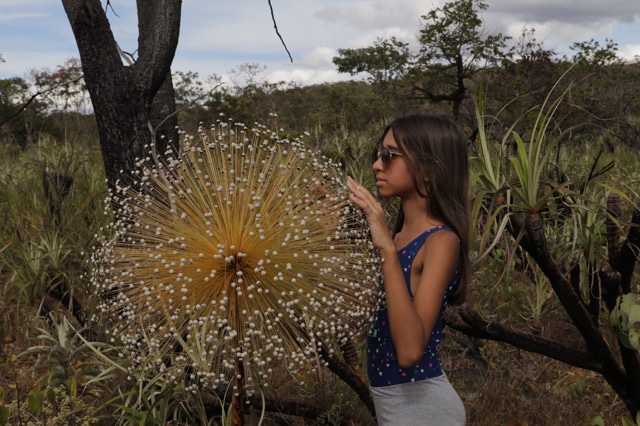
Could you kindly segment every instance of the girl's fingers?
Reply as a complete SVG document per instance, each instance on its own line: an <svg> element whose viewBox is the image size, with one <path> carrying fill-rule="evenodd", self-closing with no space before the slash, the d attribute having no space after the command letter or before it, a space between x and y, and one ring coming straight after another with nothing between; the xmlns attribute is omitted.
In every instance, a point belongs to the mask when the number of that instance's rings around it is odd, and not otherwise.
<svg viewBox="0 0 640 426"><path fill-rule="evenodd" d="M370 191L359 184L356 181L349 177L347 181L347 186L351 193L349 197L351 201L361 208L366 215L371 219L374 216L384 216L381 206Z"/></svg>
<svg viewBox="0 0 640 426"><path fill-rule="evenodd" d="M372 201L374 198L370 191L358 183L350 177L349 177L347 181L347 186L350 191L359 198L363 199L366 198Z"/></svg>
<svg viewBox="0 0 640 426"><path fill-rule="evenodd" d="M367 207L368 205L366 201L360 198L355 194L351 194L349 197L352 202L353 202L359 207L366 213L367 213Z"/></svg>
<svg viewBox="0 0 640 426"><path fill-rule="evenodd" d="M353 197L356 204L361 205L358 201L357 203L356 200L362 202L370 202L373 198L372 194L365 188L354 182L350 182L348 185L348 188L351 192L350 197Z"/></svg>
<svg viewBox="0 0 640 426"><path fill-rule="evenodd" d="M355 204L362 209L362 210L367 216L369 220L373 220L374 217L381 216L377 210L382 211L381 206L378 210L379 204L375 199L364 196L364 194L359 194L355 193L350 195L350 200Z"/></svg>
<svg viewBox="0 0 640 426"><path fill-rule="evenodd" d="M347 179L347 186L351 193L348 198L365 213L370 228L372 243L377 247L381 247L387 244L390 237L388 226L383 208L370 191L363 187L351 178Z"/></svg>

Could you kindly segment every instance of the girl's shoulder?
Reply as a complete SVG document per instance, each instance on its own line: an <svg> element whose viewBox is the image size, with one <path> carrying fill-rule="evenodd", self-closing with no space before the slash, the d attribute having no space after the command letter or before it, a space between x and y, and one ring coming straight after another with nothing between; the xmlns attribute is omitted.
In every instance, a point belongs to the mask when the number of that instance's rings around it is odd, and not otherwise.
<svg viewBox="0 0 640 426"><path fill-rule="evenodd" d="M445 225L438 226L429 230L427 237L424 243L427 252L432 250L437 247L438 250L443 250L447 251L451 250L451 252L457 254L460 246L460 239L453 229Z"/></svg>
<svg viewBox="0 0 640 426"><path fill-rule="evenodd" d="M457 240L459 240L457 233L449 226L445 224L441 224L426 230L425 233L430 238L439 238L438 236L446 235L448 239L453 236Z"/></svg>

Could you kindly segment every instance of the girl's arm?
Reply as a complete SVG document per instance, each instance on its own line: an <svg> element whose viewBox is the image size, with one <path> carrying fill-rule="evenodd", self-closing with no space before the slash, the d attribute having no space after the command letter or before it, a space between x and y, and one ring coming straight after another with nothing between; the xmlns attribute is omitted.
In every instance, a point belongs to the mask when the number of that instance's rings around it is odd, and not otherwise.
<svg viewBox="0 0 640 426"><path fill-rule="evenodd" d="M383 209L371 193L349 178L347 185L351 191L350 200L363 209L370 227L373 246L379 249L380 254L384 260L382 268L391 333L398 357L399 365L404 368L411 367L418 363L428 343L442 304L444 293L456 270L458 254L458 240L456 235L450 232L436 232L429 236L422 251L423 261L423 271L412 301L406 287L396 248L390 234Z"/></svg>
<svg viewBox="0 0 640 426"><path fill-rule="evenodd" d="M402 272L396 252L382 254L385 261L383 265L383 272L389 322L392 338L397 353L399 365L404 368L415 366L423 355L438 317L442 304L444 294L456 271L459 248L458 238L453 232L440 231L432 234L428 237L422 250L423 269L412 301L407 290Z"/></svg>

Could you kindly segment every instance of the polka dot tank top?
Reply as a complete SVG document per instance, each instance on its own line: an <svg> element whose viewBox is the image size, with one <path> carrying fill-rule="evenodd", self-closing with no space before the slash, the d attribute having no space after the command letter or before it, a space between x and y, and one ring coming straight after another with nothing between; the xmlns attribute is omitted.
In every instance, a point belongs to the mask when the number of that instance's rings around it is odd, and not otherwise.
<svg viewBox="0 0 640 426"><path fill-rule="evenodd" d="M388 321L388 314L384 300L381 301L381 306L376 314L375 320L367 339L367 368L370 385L374 387L381 387L428 379L442 375L440 359L437 354L437 347L441 340L443 325L443 314L450 295L458 285L459 279L459 273L457 271L445 292L438 318L432 331L430 340L422 357L416 366L409 368L401 368L398 363L396 351L391 337L391 333ZM413 301L410 285L411 268L415 257L429 235L437 231L444 230L452 231L448 226L437 226L426 231L397 252L403 272L407 289Z"/></svg>

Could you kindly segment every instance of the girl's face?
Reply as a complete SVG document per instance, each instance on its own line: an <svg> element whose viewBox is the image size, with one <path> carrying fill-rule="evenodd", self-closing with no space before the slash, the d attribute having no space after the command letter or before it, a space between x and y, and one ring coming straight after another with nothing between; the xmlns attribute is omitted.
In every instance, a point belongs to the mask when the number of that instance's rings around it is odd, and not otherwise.
<svg viewBox="0 0 640 426"><path fill-rule="evenodd" d="M414 184L405 156L400 150L391 130L389 130L383 140L382 147L377 148L379 153L377 158L373 163L372 167L376 177L376 186L381 197L406 197L417 193ZM391 156L384 152L387 148L391 151Z"/></svg>

